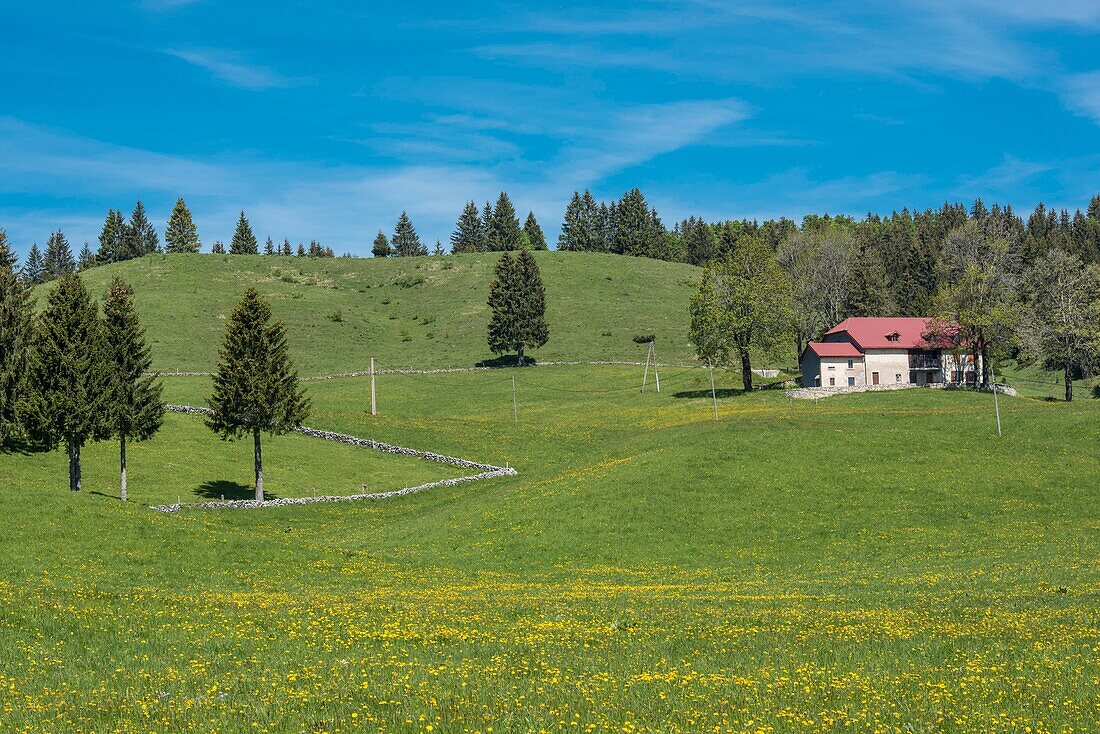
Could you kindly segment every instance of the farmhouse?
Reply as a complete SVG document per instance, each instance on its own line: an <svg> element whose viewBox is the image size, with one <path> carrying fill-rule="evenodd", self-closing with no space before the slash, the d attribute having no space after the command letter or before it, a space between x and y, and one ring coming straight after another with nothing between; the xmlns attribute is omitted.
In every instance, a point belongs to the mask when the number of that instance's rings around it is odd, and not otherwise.
<svg viewBox="0 0 1100 734"><path fill-rule="evenodd" d="M927 334L929 319L922 317L860 317L846 319L828 331L820 341L808 343L799 358L804 386L834 388L887 385L974 384L977 373L972 355L957 356L950 344L930 342Z"/></svg>

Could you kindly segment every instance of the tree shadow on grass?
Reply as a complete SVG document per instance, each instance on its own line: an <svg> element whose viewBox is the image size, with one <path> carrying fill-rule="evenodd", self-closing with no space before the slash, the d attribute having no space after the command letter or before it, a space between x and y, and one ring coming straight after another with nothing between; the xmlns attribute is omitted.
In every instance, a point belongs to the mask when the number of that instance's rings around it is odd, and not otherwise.
<svg viewBox="0 0 1100 734"><path fill-rule="evenodd" d="M702 398L711 399L712 393L708 387L704 389L683 391L673 393L673 398L690 398L695 399ZM736 397L744 396L748 392L742 389L726 388L719 388L714 391L718 399Z"/></svg>
<svg viewBox="0 0 1100 734"><path fill-rule="evenodd" d="M36 453L43 453L49 449L38 446L34 446L22 438L14 436L10 436L0 443L0 454L8 455L15 454L27 456Z"/></svg>
<svg viewBox="0 0 1100 734"><path fill-rule="evenodd" d="M516 354L510 354L502 356L483 360L475 364L476 367L503 368L518 367ZM524 361L524 366L535 366L537 362L532 356L525 356Z"/></svg>
<svg viewBox="0 0 1100 734"><path fill-rule="evenodd" d="M255 490L253 486L240 484L241 483L225 480L208 480L195 489L195 494L206 499L219 500L223 498L227 500L249 500L254 498ZM278 499L278 496L265 490L265 499Z"/></svg>

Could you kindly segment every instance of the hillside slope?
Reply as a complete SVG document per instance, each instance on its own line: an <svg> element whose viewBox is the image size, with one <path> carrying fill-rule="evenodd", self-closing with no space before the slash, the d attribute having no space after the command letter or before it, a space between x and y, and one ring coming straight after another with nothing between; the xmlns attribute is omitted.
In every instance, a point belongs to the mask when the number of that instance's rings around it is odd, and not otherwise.
<svg viewBox="0 0 1100 734"><path fill-rule="evenodd" d="M84 277L94 293L101 294L115 274L133 283L158 370L205 371L213 367L226 315L247 286L255 285L271 302L276 316L286 322L292 351L304 375L366 370L373 355L381 367L435 367L471 365L493 357L485 343L488 287L498 255L490 253L439 258L367 259L324 259L258 256L156 255L91 270ZM644 359L644 352L630 339L637 333L657 334L661 357L671 361L691 358L686 338L688 301L698 279L698 269L687 265L600 254L544 252L536 254L547 290L550 342L532 355L539 360Z"/></svg>

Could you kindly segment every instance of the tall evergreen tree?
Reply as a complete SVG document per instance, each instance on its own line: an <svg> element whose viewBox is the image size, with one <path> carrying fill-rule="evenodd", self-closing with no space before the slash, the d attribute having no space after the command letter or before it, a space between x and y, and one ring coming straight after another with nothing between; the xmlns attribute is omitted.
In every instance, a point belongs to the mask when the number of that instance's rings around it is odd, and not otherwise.
<svg viewBox="0 0 1100 734"><path fill-rule="evenodd" d="M230 246L229 254L246 254L253 255L258 254L258 242L242 209Z"/></svg>
<svg viewBox="0 0 1100 734"><path fill-rule="evenodd" d="M211 251L212 254L227 254L223 243L220 240L215 242L212 246Z"/></svg>
<svg viewBox="0 0 1100 734"><path fill-rule="evenodd" d="M1100 194L1093 196L1087 208L1086 215L1089 220L1100 220Z"/></svg>
<svg viewBox="0 0 1100 734"><path fill-rule="evenodd" d="M146 214L143 203L139 200L136 204L129 221L123 232L123 248L126 259L139 257L160 251L159 239L156 231Z"/></svg>
<svg viewBox="0 0 1100 734"><path fill-rule="evenodd" d="M524 225L524 231L527 236L531 249L543 251L548 250L548 244L544 233L541 227L537 221L533 212L529 212Z"/></svg>
<svg viewBox="0 0 1100 734"><path fill-rule="evenodd" d="M33 285L44 283L46 279L46 271L42 255L37 243L32 243L23 270L23 277L29 283Z"/></svg>
<svg viewBox="0 0 1100 734"><path fill-rule="evenodd" d="M495 267L495 279L490 285L489 305L491 310L491 316L488 328L488 346L494 354L517 353L517 365L524 366L525 349L542 347L548 340L549 334L545 319L546 297L538 265L530 251L522 250L514 257L506 250Z"/></svg>
<svg viewBox="0 0 1100 734"><path fill-rule="evenodd" d="M177 199L172 211L164 234L166 245L166 251L170 253L194 253L199 252L201 245L191 213L182 197Z"/></svg>
<svg viewBox="0 0 1100 734"><path fill-rule="evenodd" d="M381 231L379 231L374 240L372 248L372 256L379 258L389 257L392 253L389 241L385 234Z"/></svg>
<svg viewBox="0 0 1100 734"><path fill-rule="evenodd" d="M161 400L162 386L155 375L148 374L152 363L150 351L145 342L145 329L141 326L133 301L133 289L128 283L116 277L110 285L104 300L104 327L106 339L106 357L110 370L110 395L107 407L108 418L97 437L103 439L118 437L120 456L120 499L127 501L127 440L143 441L155 435L162 425L165 408Z"/></svg>
<svg viewBox="0 0 1100 734"><path fill-rule="evenodd" d="M286 256L292 256L293 252L292 247L288 239L284 238L281 248L281 255Z"/></svg>
<svg viewBox="0 0 1100 734"><path fill-rule="evenodd" d="M688 263L702 266L715 259L719 253L718 247L713 229L708 223L693 216L681 224L681 230Z"/></svg>
<svg viewBox="0 0 1100 734"><path fill-rule="evenodd" d="M604 223L600 214L600 207L587 189L583 195L576 191L567 207L558 243L558 250L589 251L606 251Z"/></svg>
<svg viewBox="0 0 1100 734"><path fill-rule="evenodd" d="M427 255L427 250L420 240L407 213L403 210L396 225L392 241L395 256L422 256Z"/></svg>
<svg viewBox="0 0 1100 734"><path fill-rule="evenodd" d="M442 245L441 241L437 239L432 254L434 256L442 256L446 254L446 253Z"/></svg>
<svg viewBox="0 0 1100 734"><path fill-rule="evenodd" d="M80 272L95 267L97 263L95 255L92 251L88 242L85 242L78 256L78 268Z"/></svg>
<svg viewBox="0 0 1100 734"><path fill-rule="evenodd" d="M33 300L28 283L21 277L16 267L17 262L15 254L8 244L6 233L0 229L0 445L17 429L16 408L25 371L28 348L32 333Z"/></svg>
<svg viewBox="0 0 1100 734"><path fill-rule="evenodd" d="M478 248L479 252L489 251L490 247L488 238L488 234L491 226L493 212L491 203L487 200L482 211L482 236Z"/></svg>
<svg viewBox="0 0 1100 734"><path fill-rule="evenodd" d="M473 201L469 201L464 207L456 223L456 227L450 238L451 244L451 253L456 254L473 253L483 249L485 234L482 221L477 208Z"/></svg>
<svg viewBox="0 0 1100 734"><path fill-rule="evenodd" d="M102 324L98 318L97 309L81 279L76 274L64 274L48 296L47 305L38 318L28 358L26 386L17 408L20 422L32 443L51 449L61 443L65 445L69 460L70 491L81 490L81 449L86 442L102 434L104 421L109 409L111 379Z"/></svg>
<svg viewBox="0 0 1100 734"><path fill-rule="evenodd" d="M264 250L264 256L271 256L276 254L276 250L274 242L272 238L268 236L265 243Z"/></svg>
<svg viewBox="0 0 1100 734"><path fill-rule="evenodd" d="M487 230L488 250L493 251L514 251L520 249L521 241L521 227L514 208L506 192L501 191L496 204L492 209L489 225Z"/></svg>
<svg viewBox="0 0 1100 734"><path fill-rule="evenodd" d="M63 275L74 273L76 269L76 264L69 244L61 230L56 230L48 239L43 263L47 280L57 279Z"/></svg>
<svg viewBox="0 0 1100 734"><path fill-rule="evenodd" d="M100 245L96 256L99 263L110 263L125 259L125 240L127 225L120 210L110 209L99 237Z"/></svg>
<svg viewBox="0 0 1100 734"><path fill-rule="evenodd" d="M271 306L253 288L249 288L230 314L214 380L214 390L208 402L212 412L206 422L211 429L226 439L252 435L254 447L255 499L262 502L264 498L261 440L261 433L276 435L286 433L299 425L309 414L309 402L299 385L298 375L289 357L284 325L278 321L272 322Z"/></svg>
<svg viewBox="0 0 1100 734"><path fill-rule="evenodd" d="M301 242L299 242L296 249L296 253L295 253L297 257L306 257L307 253L305 248Z"/></svg>

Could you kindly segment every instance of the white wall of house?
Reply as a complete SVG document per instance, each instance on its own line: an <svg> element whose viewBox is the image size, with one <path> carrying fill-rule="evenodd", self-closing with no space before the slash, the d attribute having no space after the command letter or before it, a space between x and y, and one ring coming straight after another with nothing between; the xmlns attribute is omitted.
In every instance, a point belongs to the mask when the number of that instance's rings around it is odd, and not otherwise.
<svg viewBox="0 0 1100 734"><path fill-rule="evenodd" d="M865 378L864 359L858 358L821 357L820 362L821 386L841 388L851 385L860 386L865 385ZM853 380L849 384L849 378ZM812 386L812 376L810 382Z"/></svg>
<svg viewBox="0 0 1100 734"><path fill-rule="evenodd" d="M909 366L908 349L871 349L866 352L865 356L866 366L867 384L874 384L873 376L875 372L879 372L879 384L883 385L902 384L909 384Z"/></svg>

